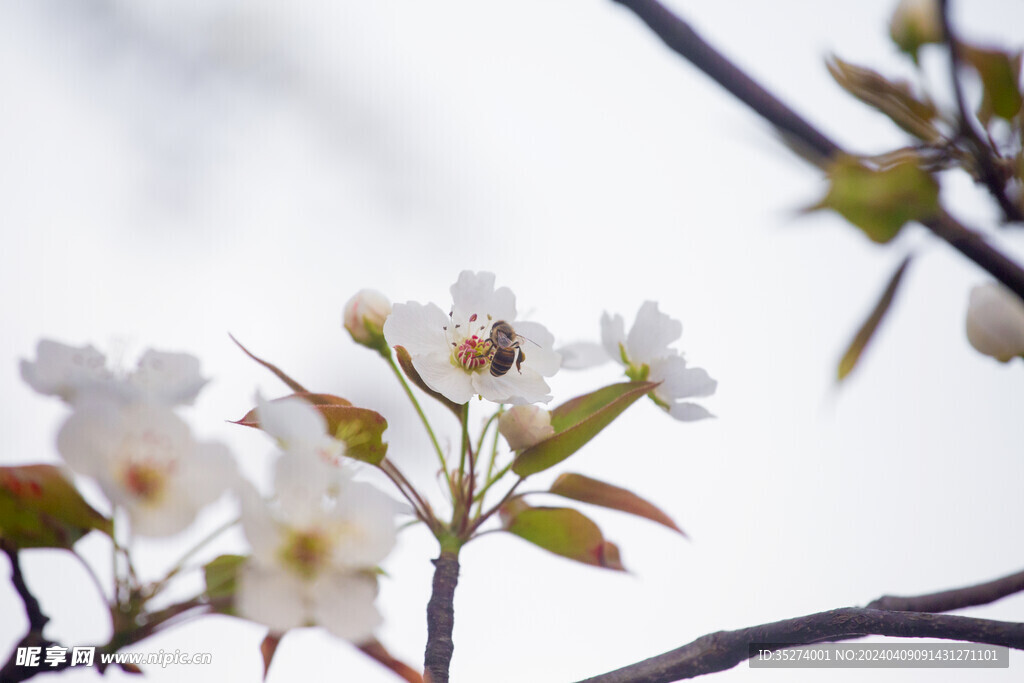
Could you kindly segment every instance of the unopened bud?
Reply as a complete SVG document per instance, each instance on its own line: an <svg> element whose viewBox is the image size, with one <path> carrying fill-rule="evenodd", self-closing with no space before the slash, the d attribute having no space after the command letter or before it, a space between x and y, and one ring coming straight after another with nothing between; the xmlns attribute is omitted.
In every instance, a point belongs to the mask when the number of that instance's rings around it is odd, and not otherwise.
<svg viewBox="0 0 1024 683"><path fill-rule="evenodd" d="M1016 356L1024 355L1024 302L1015 294L1001 285L993 283L974 287L970 295L966 321L966 331L969 342L980 353L993 357L1003 362L1007 362Z"/></svg>
<svg viewBox="0 0 1024 683"><path fill-rule="evenodd" d="M512 450L517 451L530 447L554 435L554 430L551 424L550 412L532 405L519 405L511 408L499 418L499 431L505 439Z"/></svg>
<svg viewBox="0 0 1024 683"><path fill-rule="evenodd" d="M380 292L370 289L362 289L347 302L344 311L343 320L345 328L356 342L363 345L376 350L385 355L390 352L382 331L383 326L392 309L390 301Z"/></svg>
<svg viewBox="0 0 1024 683"><path fill-rule="evenodd" d="M942 27L938 0L900 0L890 22L890 35L892 39L901 50L911 55L916 62L918 50L923 44L943 42L944 33Z"/></svg>

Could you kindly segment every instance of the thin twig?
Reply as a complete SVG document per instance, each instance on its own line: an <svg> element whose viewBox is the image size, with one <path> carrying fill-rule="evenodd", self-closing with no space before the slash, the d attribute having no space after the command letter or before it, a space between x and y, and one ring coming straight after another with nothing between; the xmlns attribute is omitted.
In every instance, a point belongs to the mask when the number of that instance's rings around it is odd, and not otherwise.
<svg viewBox="0 0 1024 683"><path fill-rule="evenodd" d="M809 153L805 158L824 169L830 161L845 153L843 149L756 82L706 42L684 21L673 14L656 0L613 0L634 12L640 18L674 51L685 58L782 132L788 139L796 141ZM985 241L981 234L966 227L943 210L934 218L922 221L923 225L992 275L1019 296L1024 299L1024 269Z"/></svg>
<svg viewBox="0 0 1024 683"><path fill-rule="evenodd" d="M950 611L974 606L985 605L1012 594L1024 591L1024 570L985 583L923 595L906 597L886 595L869 603L866 608L896 611L908 611L933 613Z"/></svg>
<svg viewBox="0 0 1024 683"><path fill-rule="evenodd" d="M995 145L990 146L976 128L973 117L968 110L959 75L962 63L960 45L957 37L953 31L949 16L949 0L940 0L940 17L950 56L950 74L959 116L959 132L967 140L970 154L976 163L983 183L995 201L999 204L1007 222L1024 222L1024 212L1007 197L1005 190L1005 183L993 162L992 155L996 153Z"/></svg>

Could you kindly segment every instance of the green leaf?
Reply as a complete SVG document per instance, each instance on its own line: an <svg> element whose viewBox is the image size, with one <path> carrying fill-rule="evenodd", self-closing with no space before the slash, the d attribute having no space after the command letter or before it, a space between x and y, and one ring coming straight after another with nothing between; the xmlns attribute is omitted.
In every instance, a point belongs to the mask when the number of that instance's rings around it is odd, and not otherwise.
<svg viewBox="0 0 1024 683"><path fill-rule="evenodd" d="M939 185L932 176L923 170L912 160L903 161L883 170L872 170L853 157L841 157L830 165L827 172L830 182L830 187L824 199L808 210L832 209L858 227L873 241L883 243L890 241L907 221L927 219L939 212Z"/></svg>
<svg viewBox="0 0 1024 683"><path fill-rule="evenodd" d="M668 515L648 501L625 489L575 473L566 473L559 476L549 489L551 493L574 500L617 510L645 518L672 529L685 537L686 535Z"/></svg>
<svg viewBox="0 0 1024 683"><path fill-rule="evenodd" d="M982 82L983 92L978 114L979 119L987 125L992 115L1011 121L1020 112L1022 105L1022 95L1020 91L1020 83L1022 56L1020 52L1013 54L997 50L983 49L960 43L960 51L963 57L978 73Z"/></svg>
<svg viewBox="0 0 1024 683"><path fill-rule="evenodd" d="M626 382L608 386L585 395L574 398L553 410L551 420L556 433L547 439L522 451L516 458L512 468L515 473L522 477L545 470L568 458L594 437L635 401L653 390L658 384L651 382Z"/></svg>
<svg viewBox="0 0 1024 683"><path fill-rule="evenodd" d="M205 595L211 600L215 602L216 611L226 614L234 614L233 602L237 587L237 579L240 568L249 559L245 556L226 554L217 557L203 567L206 587ZM228 603L223 605L216 605L217 602Z"/></svg>
<svg viewBox="0 0 1024 683"><path fill-rule="evenodd" d="M892 276L878 301L868 317L860 327L841 359L838 368L838 381L845 379L855 367L861 355L873 337L890 308L903 277L911 261L912 256L907 256Z"/></svg>
<svg viewBox="0 0 1024 683"><path fill-rule="evenodd" d="M300 398L310 403L326 419L328 434L346 443L346 456L376 465L380 464L387 451L387 444L383 442L383 433L388 427L386 419L377 412L364 408L354 407L348 400L328 394L298 393L276 399L271 402L295 398ZM233 423L256 428L260 428L256 407L248 412L243 418Z"/></svg>
<svg viewBox="0 0 1024 683"><path fill-rule="evenodd" d="M61 468L53 465L37 464L20 466L0 467L0 537L19 548L44 547L70 548L76 541L93 529L112 535L112 522L87 503Z"/></svg>
<svg viewBox="0 0 1024 683"><path fill-rule="evenodd" d="M594 566L623 571L617 546L605 540L602 533L595 523L578 511L568 508L531 507L520 500L514 500L502 507L500 514L505 530L555 554L580 562Z"/></svg>
<svg viewBox="0 0 1024 683"><path fill-rule="evenodd" d="M276 366L258 357L253 354L235 338L229 334L229 336L242 351L253 360L268 369L286 384L294 391L298 393L308 393L304 387L281 370Z"/></svg>
<svg viewBox="0 0 1024 683"><path fill-rule="evenodd" d="M929 99L920 100L915 97L909 84L904 81L890 81L876 71L846 62L833 55L826 63L828 70L839 85L856 98L887 116L898 126L912 135L927 142L941 141L942 135L932 122L938 117L937 109Z"/></svg>
<svg viewBox="0 0 1024 683"><path fill-rule="evenodd" d="M395 346L396 355L400 366L408 378L419 388L427 394L440 402L455 414L456 418L461 420L463 406L452 401L440 393L433 390L424 382L416 369L408 352L403 346Z"/></svg>

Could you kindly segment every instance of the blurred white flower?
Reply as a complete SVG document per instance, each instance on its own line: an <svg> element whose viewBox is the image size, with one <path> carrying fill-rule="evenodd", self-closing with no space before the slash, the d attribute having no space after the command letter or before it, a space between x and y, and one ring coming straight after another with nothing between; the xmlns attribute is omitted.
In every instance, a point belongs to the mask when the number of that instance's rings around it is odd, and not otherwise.
<svg viewBox="0 0 1024 683"><path fill-rule="evenodd" d="M257 417L261 429L277 440L280 447L289 458L279 458L277 468L277 484L280 496L293 494L306 497L313 495L318 491L337 488L348 479L349 475L344 468L345 443L327 434L327 422L323 415L310 403L298 397L290 397L274 401L267 401L257 394Z"/></svg>
<svg viewBox="0 0 1024 683"><path fill-rule="evenodd" d="M970 294L966 322L966 331L969 342L980 353L993 357L1003 362L1007 362L1016 356L1024 355L1024 302L1014 293L1003 286L995 283L991 283L974 287Z"/></svg>
<svg viewBox="0 0 1024 683"><path fill-rule="evenodd" d="M166 536L180 532L193 521L200 508L211 503L235 483L236 473L234 462L225 446L218 443L196 441L187 425L168 407L150 404L122 404L102 399L80 404L66 421L58 434L58 450L72 469L82 474L95 478L111 503L125 510L135 534L145 536Z"/></svg>
<svg viewBox="0 0 1024 683"><path fill-rule="evenodd" d="M412 302L395 305L384 326L384 334L390 346L402 346L409 352L414 366L426 384L455 403L464 404L477 394L488 400L500 403L523 404L549 401L551 397L545 377L553 375L560 367L560 355L552 349L554 337L539 323L515 321L516 311L514 294L506 287L494 289L495 277L493 273L464 271L450 290L454 301L448 316L437 305ZM492 326L499 321L510 323L521 338L521 368L514 364L506 373L496 376L490 371L495 350L490 340Z"/></svg>
<svg viewBox="0 0 1024 683"><path fill-rule="evenodd" d="M593 342L578 342L568 344L557 349L562 358L561 369L578 370L586 369L607 363L610 359L603 346Z"/></svg>
<svg viewBox="0 0 1024 683"><path fill-rule="evenodd" d="M499 431L508 444L510 449L516 451L532 446L549 437L554 435L550 412L539 407L527 405L518 405L511 408L499 417Z"/></svg>
<svg viewBox="0 0 1024 683"><path fill-rule="evenodd" d="M97 397L120 400L125 403L136 402L148 402L171 406L192 404L207 380L201 377L199 360L188 354L147 350L140 358L135 370L126 374L119 374L107 367L106 357L92 346L76 347L45 339L38 343L36 361L21 360L20 367L22 378L35 390L46 395L56 395L72 405L84 398Z"/></svg>
<svg viewBox="0 0 1024 683"><path fill-rule="evenodd" d="M396 532L394 517L398 506L392 499L368 484L346 478L341 486L327 486L319 479L296 476L294 455L286 453L279 459L273 500L265 501L251 487L243 492L242 525L253 551L240 573L235 605L240 616L265 624L277 632L309 625L321 625L334 635L357 643L367 640L382 620L374 604L377 591L375 569L394 547Z"/></svg>
<svg viewBox="0 0 1024 683"><path fill-rule="evenodd" d="M918 50L923 44L943 42L944 33L942 27L938 0L900 0L890 20L890 35L895 44L903 51L916 56Z"/></svg>
<svg viewBox="0 0 1024 683"><path fill-rule="evenodd" d="M676 349L669 347L682 335L682 324L659 311L657 302L647 301L641 307L633 325L627 335L622 315L602 315L602 343L607 354L624 366L628 377L635 381L662 382L652 393L652 399L676 420L691 421L713 416L704 406L681 399L711 396L716 390L717 384L703 368L688 368L684 358Z"/></svg>
<svg viewBox="0 0 1024 683"><path fill-rule="evenodd" d="M374 349L388 349L382 332L384 323L392 309L391 303L385 295L373 289L363 289L353 296L346 304L343 315L343 324L355 342Z"/></svg>

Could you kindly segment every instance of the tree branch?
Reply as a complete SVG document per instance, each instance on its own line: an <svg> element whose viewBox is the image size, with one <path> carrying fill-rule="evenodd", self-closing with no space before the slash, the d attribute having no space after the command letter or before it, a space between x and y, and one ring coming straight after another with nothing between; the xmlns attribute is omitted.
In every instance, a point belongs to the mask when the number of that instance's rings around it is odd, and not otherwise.
<svg viewBox="0 0 1024 683"><path fill-rule="evenodd" d="M945 612L963 608L987 604L1007 596L1024 590L1024 570L995 580L971 586L918 596L906 597L886 595L869 603L866 608L894 611L935 612Z"/></svg>
<svg viewBox="0 0 1024 683"><path fill-rule="evenodd" d="M842 148L756 82L698 35L689 25L655 0L612 0L631 10L655 32L668 47L686 59L774 126L789 140L797 142L807 153L805 158L820 168L825 168L831 160L844 153ZM922 222L931 231L988 272L1019 296L1024 299L1024 269L986 242L980 233L966 227L944 211L938 217Z"/></svg>
<svg viewBox="0 0 1024 683"><path fill-rule="evenodd" d="M444 549L436 560L432 561L435 566L431 597L427 606L428 636L424 660L425 670L425 682L430 683L449 683L449 669L454 649L452 637L454 622L453 599L458 580L459 564L457 553Z"/></svg>
<svg viewBox="0 0 1024 683"><path fill-rule="evenodd" d="M750 644L755 643L791 643L795 646L821 641L873 635L918 638L937 638L1005 646L1016 649L1024 649L1024 624L966 617L915 612L899 612L862 608L843 608L732 631L722 631L706 635L682 647L615 671L587 679L579 683L666 683L729 669L750 658Z"/></svg>

